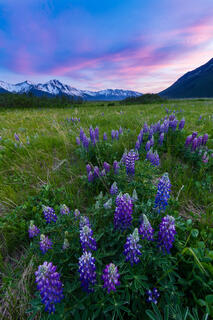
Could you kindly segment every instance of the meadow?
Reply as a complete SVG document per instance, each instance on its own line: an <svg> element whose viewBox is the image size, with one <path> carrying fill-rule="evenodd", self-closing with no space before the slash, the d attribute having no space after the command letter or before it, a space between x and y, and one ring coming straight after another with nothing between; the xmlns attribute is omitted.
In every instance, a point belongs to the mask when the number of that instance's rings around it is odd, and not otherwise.
<svg viewBox="0 0 213 320"><path fill-rule="evenodd" d="M1 241L0 266L1 277L0 281L1 319L183 319L188 320L211 319L213 315L213 160L213 100L174 100L164 105L127 105L103 103L88 103L65 108L43 109L0 109L0 237ZM41 301L41 292L37 286L40 278L36 280L35 273L47 260L57 267L58 286L54 303ZM151 125L164 122L165 117L179 120L177 127L170 126L164 134L163 141L159 143L159 128L150 134ZM102 274L112 262L119 279L114 289L110 290ZM208 133L208 141L193 150L193 140L186 148L185 140L196 131L198 137ZM166 216L174 227L167 244L169 248L159 240L165 221ZM89 148L82 145L84 140L80 134L82 128L87 137L91 139L90 126L97 129L95 143L89 142ZM43 252L39 246L40 234L48 236L52 243L52 248ZM128 216L127 225L116 220L115 215L122 207ZM124 253L124 246L131 233L136 250ZM136 142L145 122L148 126L148 131L144 130L142 142L135 150ZM147 140L154 138L151 155L147 156ZM131 150L137 153L127 163L123 156ZM162 195L158 185L166 180L169 186ZM83 267L79 267L79 258L85 253L92 256L82 259ZM29 237L29 227L34 231L37 226L39 233ZM183 117L185 121L185 127L179 131L178 126ZM143 232L144 227L149 232L152 225L153 230L150 234L151 240ZM85 261L91 263L85 280ZM115 181L118 189L114 193L110 188ZM82 237L90 231L86 246ZM120 130L119 136L112 136L112 130ZM113 169L114 160L118 162L118 170ZM127 257L128 253L136 256L136 260ZM102 139L105 132L108 139ZM158 201L163 203L162 209Z"/></svg>

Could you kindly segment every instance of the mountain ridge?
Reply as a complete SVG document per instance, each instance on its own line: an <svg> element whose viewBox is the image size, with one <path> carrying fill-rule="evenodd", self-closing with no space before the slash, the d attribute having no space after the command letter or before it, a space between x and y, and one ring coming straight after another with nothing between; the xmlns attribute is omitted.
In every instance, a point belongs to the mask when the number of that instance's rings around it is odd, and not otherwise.
<svg viewBox="0 0 213 320"><path fill-rule="evenodd" d="M188 72L182 76L169 87L159 93L162 97L169 98L209 98L213 97L213 58L208 61L208 62L193 70Z"/></svg>
<svg viewBox="0 0 213 320"><path fill-rule="evenodd" d="M93 100L104 100L108 101L115 100L122 100L128 97L137 97L143 94L136 91L119 89L108 89L97 91L83 90L77 89L68 85L63 83L56 79L52 79L45 83L37 83L37 84L27 80L23 82L15 84L11 84L0 80L0 93L4 93L8 92L13 93L24 94L22 93L32 94L36 96L47 96L51 97L60 96L67 96L79 98L90 101Z"/></svg>

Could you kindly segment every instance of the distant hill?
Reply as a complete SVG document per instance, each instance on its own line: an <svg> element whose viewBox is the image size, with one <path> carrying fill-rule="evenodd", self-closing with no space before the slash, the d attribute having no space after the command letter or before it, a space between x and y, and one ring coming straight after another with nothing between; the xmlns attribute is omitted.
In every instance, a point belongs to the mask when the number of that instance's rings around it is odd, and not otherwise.
<svg viewBox="0 0 213 320"><path fill-rule="evenodd" d="M80 99L78 98L88 101L104 101L121 100L128 97L137 97L143 95L140 93L135 91L118 89L108 89L99 91L95 91L81 90L74 88L69 85L64 84L57 80L51 80L43 84L36 84L29 81L25 81L17 84L10 84L0 80L0 93L6 93L6 92L10 93L21 94L26 93L24 94L29 94L40 97L41 96L51 97L62 96L70 97Z"/></svg>
<svg viewBox="0 0 213 320"><path fill-rule="evenodd" d="M143 94L142 96L136 97L129 97L120 102L123 104L147 104L158 103L162 103L166 101L166 99L157 94Z"/></svg>
<svg viewBox="0 0 213 320"><path fill-rule="evenodd" d="M165 90L164 90L159 93L162 97L173 98L208 98L213 97L213 58L205 64L199 67L194 70L187 73L177 80L175 83Z"/></svg>

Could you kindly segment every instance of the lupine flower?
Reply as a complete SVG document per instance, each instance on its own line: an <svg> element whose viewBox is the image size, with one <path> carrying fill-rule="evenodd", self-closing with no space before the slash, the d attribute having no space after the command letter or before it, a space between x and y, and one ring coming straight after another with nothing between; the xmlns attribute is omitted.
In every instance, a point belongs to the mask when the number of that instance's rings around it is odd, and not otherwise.
<svg viewBox="0 0 213 320"><path fill-rule="evenodd" d="M103 138L104 139L102 140L107 141L107 135L104 131Z"/></svg>
<svg viewBox="0 0 213 320"><path fill-rule="evenodd" d="M87 150L88 150L90 141L89 140L86 136L87 135L84 135L82 145L83 143L83 147Z"/></svg>
<svg viewBox="0 0 213 320"><path fill-rule="evenodd" d="M95 129L95 138L98 142L99 140L99 129L97 126Z"/></svg>
<svg viewBox="0 0 213 320"><path fill-rule="evenodd" d="M162 250L164 252L170 253L170 249L171 249L173 244L175 233L176 235L175 224L175 218L171 216L167 215L167 216L162 218L162 222L160 223L158 235L158 245L161 251Z"/></svg>
<svg viewBox="0 0 213 320"><path fill-rule="evenodd" d="M202 144L203 137L201 136L200 135L197 139L197 147L201 146Z"/></svg>
<svg viewBox="0 0 213 320"><path fill-rule="evenodd" d="M115 181L111 186L110 190L110 194L113 195L117 194L118 193L118 189L117 184Z"/></svg>
<svg viewBox="0 0 213 320"><path fill-rule="evenodd" d="M91 292L94 290L93 287L96 282L96 273L95 258L93 257L92 256L91 252L84 251L82 255L79 259L79 267L78 272L79 270L80 276L81 284L84 290L88 291L86 292Z"/></svg>
<svg viewBox="0 0 213 320"><path fill-rule="evenodd" d="M104 161L103 166L107 174L110 170L110 166L106 161L105 163Z"/></svg>
<svg viewBox="0 0 213 320"><path fill-rule="evenodd" d="M202 144L202 145L206 145L208 138L208 134L207 133L203 135Z"/></svg>
<svg viewBox="0 0 213 320"><path fill-rule="evenodd" d="M102 170L100 175L102 176L106 176L106 170L104 169Z"/></svg>
<svg viewBox="0 0 213 320"><path fill-rule="evenodd" d="M145 147L146 151L149 151L151 147L151 144L149 140L148 140Z"/></svg>
<svg viewBox="0 0 213 320"><path fill-rule="evenodd" d="M197 143L198 139L196 138L194 138L192 142L192 145L191 150L194 151L195 151L197 147Z"/></svg>
<svg viewBox="0 0 213 320"><path fill-rule="evenodd" d="M118 268L113 263L109 263L111 264L106 265L105 269L103 271L102 279L104 282L103 288L106 288L108 293L109 293L116 290L116 286L120 285L119 279L120 275L118 272Z"/></svg>
<svg viewBox="0 0 213 320"><path fill-rule="evenodd" d="M112 205L112 200L111 197L108 201L103 204L103 206L107 211L107 209L111 209Z"/></svg>
<svg viewBox="0 0 213 320"><path fill-rule="evenodd" d="M115 138L115 130L112 130L111 133L111 137L113 141Z"/></svg>
<svg viewBox="0 0 213 320"><path fill-rule="evenodd" d="M154 136L152 134L150 141L150 145L151 147L154 146Z"/></svg>
<svg viewBox="0 0 213 320"><path fill-rule="evenodd" d="M139 157L138 153L133 150L130 150L127 155L126 157L126 161L125 163L126 167L126 171L127 175L134 175L135 173L135 161L139 159Z"/></svg>
<svg viewBox="0 0 213 320"><path fill-rule="evenodd" d="M93 233L92 229L87 225L86 225L81 228L80 229L80 241L83 251L97 250L96 240L92 237Z"/></svg>
<svg viewBox="0 0 213 320"><path fill-rule="evenodd" d="M58 303L64 298L63 293L62 283L60 280L60 274L56 271L57 267L52 264L52 262L49 263L45 261L43 265L39 265L38 269L35 273L37 288L40 292L42 302L45 306L45 311L49 312L50 314L55 312L55 304Z"/></svg>
<svg viewBox="0 0 213 320"><path fill-rule="evenodd" d="M148 296L147 301L148 302L152 303L157 304L157 299L158 299L160 295L157 289L155 288L152 289L154 290L148 290L147 293Z"/></svg>
<svg viewBox="0 0 213 320"><path fill-rule="evenodd" d="M92 172L92 168L90 164L87 164L86 167L87 173L88 175L91 170Z"/></svg>
<svg viewBox="0 0 213 320"><path fill-rule="evenodd" d="M94 178L94 176L91 170L88 175L88 182L92 182Z"/></svg>
<svg viewBox="0 0 213 320"><path fill-rule="evenodd" d="M77 208L76 210L75 208L74 213L75 218L79 218L80 216L80 212Z"/></svg>
<svg viewBox="0 0 213 320"><path fill-rule="evenodd" d="M173 131L175 131L177 127L178 121L177 119L172 120L174 121L170 121L170 127L171 127Z"/></svg>
<svg viewBox="0 0 213 320"><path fill-rule="evenodd" d="M185 124L185 120L186 119L182 118L179 124L179 130L182 130L184 128Z"/></svg>
<svg viewBox="0 0 213 320"><path fill-rule="evenodd" d="M118 174L120 167L119 163L115 160L113 163L114 174Z"/></svg>
<svg viewBox="0 0 213 320"><path fill-rule="evenodd" d="M125 166L126 163L127 151L125 148L125 150L120 161L120 163L124 164Z"/></svg>
<svg viewBox="0 0 213 320"><path fill-rule="evenodd" d="M208 163L209 158L207 154L207 152L205 152L202 158L202 162L204 163Z"/></svg>
<svg viewBox="0 0 213 320"><path fill-rule="evenodd" d="M126 257L126 261L130 261L132 267L134 263L136 264L140 261L139 257L141 254L140 250L141 246L142 245L138 244L139 240L138 230L139 229L135 228L134 232L127 237L127 240L124 246L124 254Z"/></svg>
<svg viewBox="0 0 213 320"><path fill-rule="evenodd" d="M134 188L133 193L131 198L133 202L137 201L138 200L138 196L136 191Z"/></svg>
<svg viewBox="0 0 213 320"><path fill-rule="evenodd" d="M159 137L159 141L158 141L161 146L163 143L164 137L164 133L162 132Z"/></svg>
<svg viewBox="0 0 213 320"><path fill-rule="evenodd" d="M83 142L83 138L85 134L83 128L80 128L80 136L79 134L80 138L80 141Z"/></svg>
<svg viewBox="0 0 213 320"><path fill-rule="evenodd" d="M160 179L158 184L158 188L157 193L155 200L155 204L154 208L156 209L158 213L163 212L164 212L166 207L168 204L168 200L170 196L171 186L169 178L168 173L165 173Z"/></svg>
<svg viewBox="0 0 213 320"><path fill-rule="evenodd" d="M119 131L120 136L122 133L123 135L123 130L120 126Z"/></svg>
<svg viewBox="0 0 213 320"><path fill-rule="evenodd" d="M94 168L94 177L97 178L99 177L100 173L99 169L96 165Z"/></svg>
<svg viewBox="0 0 213 320"><path fill-rule="evenodd" d="M19 142L20 140L19 135L15 133L14 136L15 140Z"/></svg>
<svg viewBox="0 0 213 320"><path fill-rule="evenodd" d="M79 228L81 229L82 228L86 225L89 227L91 227L89 220L90 219L86 216L80 216Z"/></svg>
<svg viewBox="0 0 213 320"><path fill-rule="evenodd" d="M123 194L125 195L119 195L116 199L116 207L114 215L114 223L115 229L119 229L123 230L131 226L132 220L133 207L133 203L131 197L127 194Z"/></svg>
<svg viewBox="0 0 213 320"><path fill-rule="evenodd" d="M76 141L77 145L80 145L80 138L78 137L76 137Z"/></svg>
<svg viewBox="0 0 213 320"><path fill-rule="evenodd" d="M140 149L140 144L139 140L137 140L135 145L135 149L138 150Z"/></svg>
<svg viewBox="0 0 213 320"><path fill-rule="evenodd" d="M38 227L34 225L34 221L32 219L30 222L29 230L28 228L29 238L31 238L36 237L40 232L41 231L37 228Z"/></svg>
<svg viewBox="0 0 213 320"><path fill-rule="evenodd" d="M193 140L192 135L188 135L190 136L187 136L185 143L186 148L187 147L191 144L192 140Z"/></svg>
<svg viewBox="0 0 213 320"><path fill-rule="evenodd" d="M146 133L149 131L149 128L146 122L144 123L143 132Z"/></svg>
<svg viewBox="0 0 213 320"><path fill-rule="evenodd" d="M70 213L70 209L64 204L60 206L60 213L63 215L68 215Z"/></svg>
<svg viewBox="0 0 213 320"><path fill-rule="evenodd" d="M54 209L48 206L44 206L44 204L42 207L44 216L47 223L56 222L57 218L57 215L53 212L55 212Z"/></svg>
<svg viewBox="0 0 213 320"><path fill-rule="evenodd" d="M119 138L119 133L117 129L115 132L115 139L118 140Z"/></svg>
<svg viewBox="0 0 213 320"><path fill-rule="evenodd" d="M154 231L150 223L145 214L143 214L143 220L139 228L139 234L141 235L142 239L147 239L149 241L153 241L154 239Z"/></svg>
<svg viewBox="0 0 213 320"><path fill-rule="evenodd" d="M52 249L52 241L48 238L49 237L42 234L40 237L40 249L44 255L44 253L45 253L50 249Z"/></svg>

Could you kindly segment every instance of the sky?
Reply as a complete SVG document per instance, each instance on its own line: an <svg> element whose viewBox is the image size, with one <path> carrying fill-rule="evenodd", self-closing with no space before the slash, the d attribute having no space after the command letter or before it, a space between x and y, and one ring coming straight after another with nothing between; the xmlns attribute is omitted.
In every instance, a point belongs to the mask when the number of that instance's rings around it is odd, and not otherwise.
<svg viewBox="0 0 213 320"><path fill-rule="evenodd" d="M51 79L57 79L76 88L91 90L100 90L108 88L119 88L139 91L143 93L152 92L156 93L168 87L181 76L185 73L205 63L213 57L213 0L53 0L0 0L0 80L13 83L21 82L26 80L43 83Z"/></svg>

